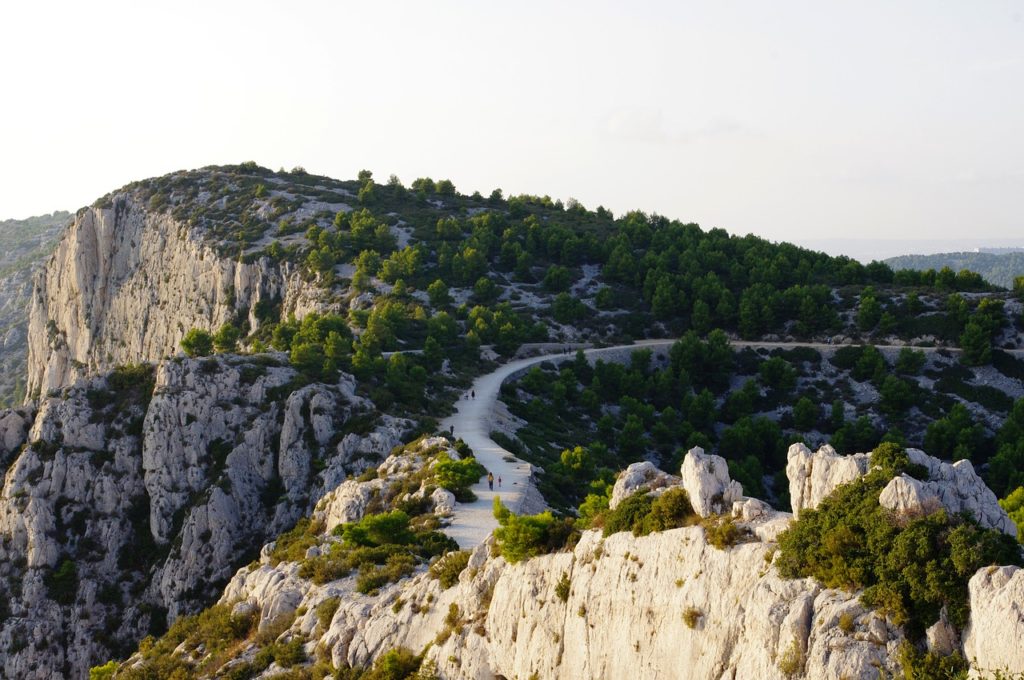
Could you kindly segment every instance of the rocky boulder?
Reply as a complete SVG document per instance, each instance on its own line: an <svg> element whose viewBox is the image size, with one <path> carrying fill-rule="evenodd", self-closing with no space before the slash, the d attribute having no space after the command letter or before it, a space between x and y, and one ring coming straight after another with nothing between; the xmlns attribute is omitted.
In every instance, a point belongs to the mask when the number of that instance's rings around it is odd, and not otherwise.
<svg viewBox="0 0 1024 680"><path fill-rule="evenodd" d="M996 496L976 473L970 461L962 460L952 463L943 462L917 449L908 449L907 453L911 463L922 466L926 472L927 478L923 481L904 474L891 480L881 494L879 500L884 507L903 513L921 515L943 508L950 514L965 512L974 517L982 526L999 530L1012 536L1017 536L1017 527L998 503Z"/></svg>
<svg viewBox="0 0 1024 680"><path fill-rule="evenodd" d="M732 508L733 502L742 499L742 486L730 478L726 461L721 456L705 454L702 448L694 447L687 452L681 467L682 485L689 497L690 502L696 513L703 517L715 514L721 514Z"/></svg>
<svg viewBox="0 0 1024 680"><path fill-rule="evenodd" d="M838 486L854 480L867 473L869 468L870 454L861 453L845 456L838 455L831 446L827 445L812 453L808 447L801 443L790 445L787 456L786 472L789 482L791 504L794 515L798 517L801 510L808 508L814 508Z"/></svg>
<svg viewBox="0 0 1024 680"><path fill-rule="evenodd" d="M652 463L648 461L641 461L630 465L617 477L608 507L613 509L626 498L641 490L657 493L680 483L680 479L659 469Z"/></svg>

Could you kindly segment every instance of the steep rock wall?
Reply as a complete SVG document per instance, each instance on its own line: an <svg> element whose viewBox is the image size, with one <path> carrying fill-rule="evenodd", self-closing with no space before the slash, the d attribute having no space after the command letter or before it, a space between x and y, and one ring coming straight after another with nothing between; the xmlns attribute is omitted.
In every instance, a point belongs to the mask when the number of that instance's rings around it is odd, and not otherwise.
<svg viewBox="0 0 1024 680"><path fill-rule="evenodd" d="M43 399L26 435L31 411L8 411L0 420L5 447L21 434L0 495L0 599L7 604L0 613L0 676L31 679L87 677L90 665L127 653L151 630L159 631L169 619L205 606L239 567L256 556L261 545L288 528L348 475L385 456L412 423L381 416L367 435L346 432L346 422L373 413L373 405L355 394L350 376L333 385L313 384L295 389L297 375L280 356L239 357L223 355L202 360L174 359L159 364L148 384L144 374L118 379L117 373L83 380L60 395Z"/></svg>
<svg viewBox="0 0 1024 680"><path fill-rule="evenodd" d="M167 213L149 210L138 195L129 191L114 195L107 207L90 207L79 211L42 270L36 275L29 313L27 387L28 397L45 396L49 391L71 384L74 380L127 363L157 360L177 352L180 339L192 327L214 330L226 321L247 320L254 329L259 323L254 310L261 300L282 300L284 310L302 314L317 307L316 297L291 265L262 258L251 265L219 256L198 229L190 229Z"/></svg>

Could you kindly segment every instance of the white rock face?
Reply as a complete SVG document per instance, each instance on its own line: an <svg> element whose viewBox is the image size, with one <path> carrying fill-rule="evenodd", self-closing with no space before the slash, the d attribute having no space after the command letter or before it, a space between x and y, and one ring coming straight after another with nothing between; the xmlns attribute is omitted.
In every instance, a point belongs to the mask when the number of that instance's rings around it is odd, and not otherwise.
<svg viewBox="0 0 1024 680"><path fill-rule="evenodd" d="M444 515L453 513L456 505L456 500L453 493L442 488L437 488L432 492L430 497L433 504L433 513L440 515Z"/></svg>
<svg viewBox="0 0 1024 680"><path fill-rule="evenodd" d="M232 257L221 257L212 247L203 243L201 234L166 214L149 212L134 193L115 194L109 208L88 208L80 211L35 279L28 321L28 395L41 394L71 384L76 378L101 372L119 364L158 360L177 352L180 339L192 326L212 330L242 313L254 329L260 324L253 311L260 300L281 299L285 313L295 311L298 315L319 307L314 301L319 297L288 264L279 265L266 258L247 265Z"/></svg>
<svg viewBox="0 0 1024 680"><path fill-rule="evenodd" d="M656 492L679 485L680 479L659 469L652 463L648 461L642 461L629 465L618 477L615 483L609 505L613 509L624 499L641 490Z"/></svg>
<svg viewBox="0 0 1024 680"><path fill-rule="evenodd" d="M443 678L476 679L544 677L549 678L663 678L682 668L687 678L784 678L786 662L796 664L808 678L876 678L879 668L894 670L891 660L902 637L880 617L864 610L853 595L822 589L810 580L782 581L764 561L771 544L749 542L722 552L706 544L702 528L690 527L637 538L626 532L603 539L599 532L586 532L572 553L548 555L515 565L488 556L488 544L478 547L455 587L445 590L424 572L387 588L376 598L354 594L352 577L320 586L295 578L295 564L241 569L226 589L221 602L245 601L267 615L307 608L292 627L328 649L335 665L363 665L394 646L422 649L445 627L445 618L454 604L465 626L427 652ZM332 595L342 599L327 631L316 628L315 606ZM572 585L564 603L556 593L556 586L564 573ZM854 629L844 633L837 624L842 613L854 614Z"/></svg>
<svg viewBox="0 0 1024 680"><path fill-rule="evenodd" d="M721 514L732 508L733 502L742 499L742 486L730 478L726 461L721 456L704 454L703 449L695 446L686 453L681 468L682 485L687 492L690 502L697 514L704 517L714 514Z"/></svg>
<svg viewBox="0 0 1024 680"><path fill-rule="evenodd" d="M156 367L154 392L116 392L106 377L91 378L41 402L30 428L25 427L30 411L4 412L0 424L17 454L5 476L0 505L0 595L9 603L11 615L0 620L0 639L25 641L20 650L0 656L0 676L21 678L86 677L90 666L112 657L114 652L103 645L106 635L133 645L144 636L152 617L192 612L207 603L258 546L288 529L326 493L328 481L363 469L378 446L394 447L410 423L384 418L372 433L348 441L345 460L332 444L348 419L373 407L348 389L349 380L334 385L311 385L290 393L285 388L297 375L272 356L238 357L223 355L211 359L166 361ZM75 564L77 578L67 605L55 603L45 581L65 559ZM20 593L12 592L6 584L21 582ZM111 620L118 625L101 635Z"/></svg>
<svg viewBox="0 0 1024 680"><path fill-rule="evenodd" d="M1024 570L1016 567L993 567L980 569L969 581L971 619L964 636L964 650L966 658L972 661L972 678L990 677L987 672L998 670L1024 671L1024 617L1021 606L1024 601Z"/></svg>
<svg viewBox="0 0 1024 680"><path fill-rule="evenodd" d="M637 537L626 531L604 538L599 531L586 531L571 552L545 555L513 565L490 555L492 538L474 550L456 585L444 591L421 564L414 576L383 588L376 597L355 593L355 575L318 586L298 576L297 563L272 564L266 547L257 566L239 569L220 599L224 604L241 603L261 613L261 629L276 617L298 614L287 635L300 634L309 640L307 649L323 648L336 666L365 666L395 646L426 651L442 679L489 680L500 678L645 678L684 677L699 680L802 677L812 679L899 677L898 650L904 639L901 629L861 604L857 594L825 589L811 579L782 580L771 564L778 535L793 519L759 500L739 497L731 502L732 517L755 538L721 551L708 544L704 527L694 526ZM1024 571L1012 567L981 570L970 582L972 621L964 645L968 658L977 658L976 668L1024 670L1024 660L1017 644L1024 631L1018 604L1024 600ZM426 462L415 454L388 457L376 479L350 482L324 498L317 512L329 522L358 520L367 509L361 500L414 473ZM640 491L653 482L655 494L684 482L642 464L633 467L623 486ZM958 634L944 617L925 632L929 649L943 654L961 649ZM691 492L694 499L712 499L711 488L729 489L730 483L705 470L703 483ZM317 622L316 607L328 598L339 598L338 609L327 626ZM693 452L691 467L700 470L700 452ZM569 584L568 592L558 593L563 577ZM836 479L825 471L818 471L822 480Z"/></svg>
<svg viewBox="0 0 1024 680"><path fill-rule="evenodd" d="M814 508L838 486L854 480L867 473L869 466L870 454L859 453L847 456L839 456L832 447L827 445L812 453L804 444L798 443L790 446L788 451L786 473L788 478L792 509L795 516L799 516L800 511L806 508Z"/></svg>
<svg viewBox="0 0 1024 680"><path fill-rule="evenodd" d="M926 644L928 651L936 654L947 656L960 649L960 638L955 628L949 621L944 607L940 614L940 619L926 630Z"/></svg>
<svg viewBox="0 0 1024 680"><path fill-rule="evenodd" d="M8 456L16 451L25 440L28 431L34 419L34 410L30 405L17 409L6 409L0 410L0 460L6 460Z"/></svg>
<svg viewBox="0 0 1024 680"><path fill-rule="evenodd" d="M941 507L951 514L968 512L983 526L996 529L1015 537L1017 536L1017 527L998 503L996 496L976 473L970 461L962 460L951 464L940 461L916 449L908 449L907 453L912 463L922 465L927 471L928 481L921 481L904 474L892 479L880 495L880 503L885 507L908 514L927 514Z"/></svg>

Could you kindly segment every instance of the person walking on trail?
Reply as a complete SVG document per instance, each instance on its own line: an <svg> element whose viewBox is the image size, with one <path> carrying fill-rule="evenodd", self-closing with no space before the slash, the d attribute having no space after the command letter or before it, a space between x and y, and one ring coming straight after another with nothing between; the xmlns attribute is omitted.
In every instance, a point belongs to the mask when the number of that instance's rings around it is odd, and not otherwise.
<svg viewBox="0 0 1024 680"><path fill-rule="evenodd" d="M490 490L493 491L494 485L494 474L489 472L487 478L488 483L489 487Z"/></svg>
<svg viewBox="0 0 1024 680"><path fill-rule="evenodd" d="M471 390L471 398L475 399L475 390Z"/></svg>
<svg viewBox="0 0 1024 680"><path fill-rule="evenodd" d="M498 480L498 485L499 489L501 488L502 480L502 479L499 475L497 482Z"/></svg>

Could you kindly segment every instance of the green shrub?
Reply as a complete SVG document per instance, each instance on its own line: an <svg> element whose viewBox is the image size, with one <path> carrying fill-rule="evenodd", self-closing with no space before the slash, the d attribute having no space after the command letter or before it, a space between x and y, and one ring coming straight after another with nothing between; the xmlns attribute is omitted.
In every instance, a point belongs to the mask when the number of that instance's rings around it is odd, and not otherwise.
<svg viewBox="0 0 1024 680"><path fill-rule="evenodd" d="M445 589L452 587L458 582L459 576L466 567L471 555L470 551L464 550L459 550L443 556L432 565L429 570L430 575L439 581L442 588Z"/></svg>
<svg viewBox="0 0 1024 680"><path fill-rule="evenodd" d="M89 675L89 680L112 680L117 669L117 665L115 661L109 661L105 664L90 668Z"/></svg>
<svg viewBox="0 0 1024 680"><path fill-rule="evenodd" d="M212 353L213 349L213 336L208 332L202 329L196 328L191 328L185 335L180 342L181 349L190 357L206 356Z"/></svg>
<svg viewBox="0 0 1024 680"><path fill-rule="evenodd" d="M685 490L677 487L668 490L656 497L649 496L645 491L639 491L620 502L615 509L604 513L604 536L623 531L630 531L637 536L694 524L699 520L692 508Z"/></svg>
<svg viewBox="0 0 1024 680"><path fill-rule="evenodd" d="M916 465L911 463L904 447L892 442L880 443L873 451L870 460L872 467L879 467L883 476L889 479L904 473L923 481L927 481L927 469L920 465Z"/></svg>
<svg viewBox="0 0 1024 680"><path fill-rule="evenodd" d="M569 518L557 518L549 511L534 515L514 515L501 502L499 497L494 498L494 514L500 525L495 531L495 552L503 557L510 563L515 563L528 558L561 550L578 538L578 533L575 529L573 520Z"/></svg>
<svg viewBox="0 0 1024 680"><path fill-rule="evenodd" d="M47 589L49 598L56 602L66 605L74 602L78 587L77 566L71 559L64 559L58 567L43 579Z"/></svg>
<svg viewBox="0 0 1024 680"><path fill-rule="evenodd" d="M388 513L366 516L358 522L344 524L335 529L335 533L341 535L346 543L356 546L374 547L389 544L408 544L414 540L414 535L409 527L410 517L399 509Z"/></svg>
<svg viewBox="0 0 1024 680"><path fill-rule="evenodd" d="M327 631L340 604L340 599L337 597L332 597L323 601L317 606L316 611L317 617L321 630Z"/></svg>
<svg viewBox="0 0 1024 680"><path fill-rule="evenodd" d="M423 659L404 648L398 648L389 651L379 657L371 670L361 676L361 680L405 680L414 676L420 668Z"/></svg>
<svg viewBox="0 0 1024 680"><path fill-rule="evenodd" d="M460 501L471 500L469 488L478 481L486 473L486 469L473 458L463 458L459 460L453 460L445 453L441 453L434 467L434 475L438 485L452 492Z"/></svg>
<svg viewBox="0 0 1024 680"><path fill-rule="evenodd" d="M848 634L852 632L855 626L855 616L850 612L843 612L838 619L838 626L843 632Z"/></svg>
<svg viewBox="0 0 1024 680"><path fill-rule="evenodd" d="M1022 564L1021 555L1014 540L998 531L982 529L974 520L959 516L951 518L942 510L925 517L898 518L878 504L878 495L892 477L888 472L901 467L902 449L878 447L873 461L881 465L864 477L839 487L814 510L806 510L779 538L779 553L775 562L781 574L788 578L815 577L827 587L863 591L862 602L880 609L898 625L906 625L910 634L918 636L939 618L939 612L945 605L952 623L961 628L968 619L967 581L979 568L993 564Z"/></svg>
<svg viewBox="0 0 1024 680"><path fill-rule="evenodd" d="M705 533L707 542L719 550L723 550L736 544L742 538L743 533L730 517L718 517L716 518L710 518L704 522Z"/></svg>
<svg viewBox="0 0 1024 680"><path fill-rule="evenodd" d="M778 658L777 665L780 671L789 678L800 673L804 661L802 651L797 641L794 639L791 643Z"/></svg>
<svg viewBox="0 0 1024 680"><path fill-rule="evenodd" d="M623 531L633 531L636 536L642 533L645 520L650 513L653 505L653 498L644 491L639 491L621 501L616 507L605 514L603 533L605 537Z"/></svg>
<svg viewBox="0 0 1024 680"><path fill-rule="evenodd" d="M903 671L903 680L919 680L950 679L966 677L968 665L965 659L957 652L947 656L941 656L935 653L922 651L905 639L901 644L898 651L898 659Z"/></svg>
<svg viewBox="0 0 1024 680"><path fill-rule="evenodd" d="M214 348L219 352L232 352L237 349L237 345L240 335L239 329L229 322L225 322L217 331L212 338Z"/></svg>
<svg viewBox="0 0 1024 680"><path fill-rule="evenodd" d="M365 594L373 593L386 584L394 582L411 574L415 568L415 558L410 554L395 553L388 557L386 563L382 566L367 564L362 565L356 580L356 591Z"/></svg>
<svg viewBox="0 0 1024 680"><path fill-rule="evenodd" d="M683 613L683 620L686 626L691 629L695 629L703 616L703 612L701 610L694 607L688 607Z"/></svg>
<svg viewBox="0 0 1024 680"><path fill-rule="evenodd" d="M294 528L281 535L275 540L273 549L270 554L271 565L275 566L282 562L299 562L304 558L308 548L319 544L317 526L308 518L300 518Z"/></svg>
<svg viewBox="0 0 1024 680"><path fill-rule="evenodd" d="M1024 544L1024 487L1017 487L1015 490L999 501L1000 506L1006 511L1010 518L1016 525L1018 529L1018 541Z"/></svg>
<svg viewBox="0 0 1024 680"><path fill-rule="evenodd" d="M563 572L555 587L555 595L563 602L567 602L571 589L571 581L568 573Z"/></svg>

